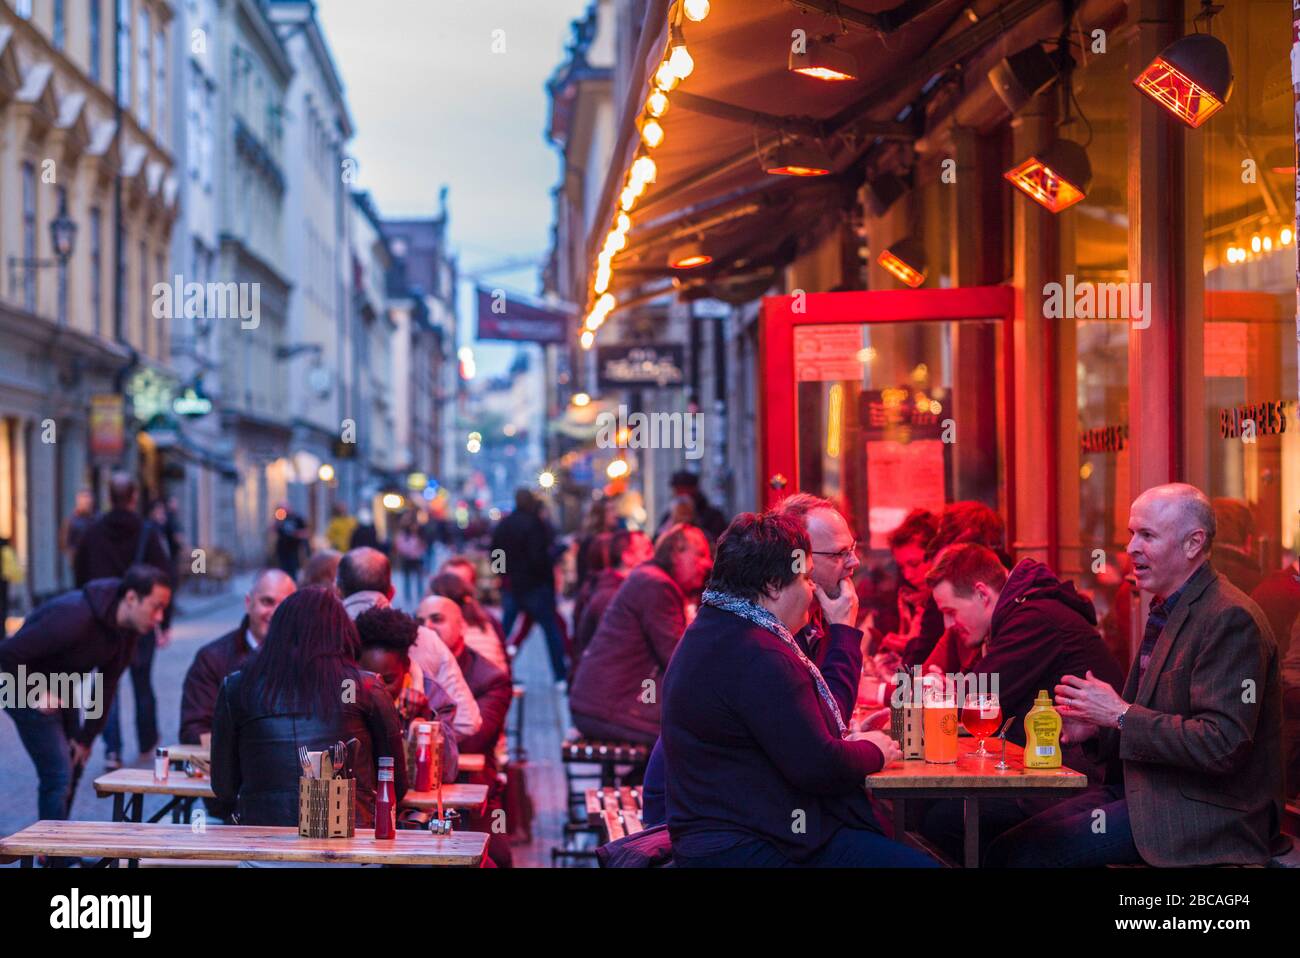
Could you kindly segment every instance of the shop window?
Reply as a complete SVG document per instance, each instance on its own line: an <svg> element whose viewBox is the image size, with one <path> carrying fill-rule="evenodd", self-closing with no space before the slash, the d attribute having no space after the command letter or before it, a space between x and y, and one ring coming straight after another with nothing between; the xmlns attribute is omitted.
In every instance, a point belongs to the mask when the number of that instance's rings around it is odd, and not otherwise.
<svg viewBox="0 0 1300 958"><path fill-rule="evenodd" d="M1100 616L1110 622L1124 565L1130 495L1128 433L1128 336L1142 302L1129 295L1128 155L1130 98L1134 93L1128 80L1128 51L1109 28L1112 42L1105 53L1094 53L1090 47L1072 49L1079 65L1072 75L1071 119L1059 134L1086 147L1093 175L1084 200L1059 215L1062 254L1061 271L1063 313L1058 320L1059 374L1063 395L1074 394L1077 414L1073 421L1062 417L1058 455L1062 478L1059 563L1062 571L1091 594Z"/></svg>
<svg viewBox="0 0 1300 958"><path fill-rule="evenodd" d="M980 500L999 511L1001 469L997 417L1000 370L996 362L971 362L979 351L963 347L963 343L1001 343L1002 324L991 320L797 326L794 331L799 489L816 491L844 504L866 550L884 552L887 536L914 507L940 512L946 503L964 499Z"/></svg>
<svg viewBox="0 0 1300 958"><path fill-rule="evenodd" d="M1247 521L1221 521L1214 551L1215 565L1249 591L1251 580L1294 562L1300 533L1300 418L1297 414L1295 252L1295 153L1292 92L1289 73L1291 4L1282 0L1258 0L1247 4L1228 4L1214 20L1214 33L1228 45L1236 84L1229 102L1198 133L1204 147L1204 406L1201 412L1208 450L1210 496L1237 501L1223 506L1226 516L1234 510Z"/></svg>

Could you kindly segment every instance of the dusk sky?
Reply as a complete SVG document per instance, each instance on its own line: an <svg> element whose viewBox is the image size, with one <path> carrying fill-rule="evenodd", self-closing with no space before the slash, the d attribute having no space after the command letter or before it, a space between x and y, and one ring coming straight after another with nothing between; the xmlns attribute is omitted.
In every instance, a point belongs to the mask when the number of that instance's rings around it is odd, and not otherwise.
<svg viewBox="0 0 1300 958"><path fill-rule="evenodd" d="M321 20L343 81L357 133L349 149L358 162L357 187L371 191L382 216L427 215L436 212L440 185L449 185L450 238L464 274L516 259L536 257L539 262L548 248L552 211L550 192L558 178L557 154L544 137L550 108L544 82L561 62L571 21L585 10L590 0L317 0ZM485 282L531 294L538 293L538 266L483 276ZM514 352L510 346L476 347L481 372L498 371ZM461 295L462 342L473 329L472 298Z"/></svg>

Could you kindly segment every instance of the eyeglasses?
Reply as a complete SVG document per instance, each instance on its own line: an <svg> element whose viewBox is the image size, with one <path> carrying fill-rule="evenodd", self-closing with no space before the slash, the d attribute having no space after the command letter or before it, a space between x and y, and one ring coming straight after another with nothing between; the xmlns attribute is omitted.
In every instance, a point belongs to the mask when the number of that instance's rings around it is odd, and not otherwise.
<svg viewBox="0 0 1300 958"><path fill-rule="evenodd" d="M812 554L826 556L834 558L838 561L846 561L852 556L856 554L858 547L858 542L855 540L849 548L833 552L814 550L810 550Z"/></svg>

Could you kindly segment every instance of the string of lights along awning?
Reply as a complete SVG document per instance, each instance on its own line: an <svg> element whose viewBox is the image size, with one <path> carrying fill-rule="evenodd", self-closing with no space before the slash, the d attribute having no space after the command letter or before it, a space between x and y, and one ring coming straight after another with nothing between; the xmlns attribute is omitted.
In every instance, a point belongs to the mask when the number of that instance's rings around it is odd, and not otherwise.
<svg viewBox="0 0 1300 958"><path fill-rule="evenodd" d="M634 158L625 174L616 212L596 262L588 309L582 324L579 341L584 350L589 350L595 342L596 334L618 304L611 291L614 257L627 246L627 235L632 226L632 214L638 202L657 178L657 165L649 153L662 145L666 137L664 118L670 108L670 93L693 73L695 64L686 42L685 22L703 22L710 12L710 0L679 0L669 9L669 38L659 66L653 74L641 117L637 121L641 141ZM708 260L693 258L686 267L700 265Z"/></svg>

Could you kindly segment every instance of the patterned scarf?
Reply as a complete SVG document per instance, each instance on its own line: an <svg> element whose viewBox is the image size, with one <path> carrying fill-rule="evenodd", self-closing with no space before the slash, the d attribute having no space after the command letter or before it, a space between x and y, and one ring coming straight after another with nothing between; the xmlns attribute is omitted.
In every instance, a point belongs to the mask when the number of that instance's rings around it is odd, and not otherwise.
<svg viewBox="0 0 1300 958"><path fill-rule="evenodd" d="M713 590L705 590L700 604L714 607L737 616L778 636L797 657L803 666L809 671L819 695L834 716L841 739L846 735L847 729L840 710L820 670L804 653L791 633L771 612L756 604L731 594Z"/></svg>

